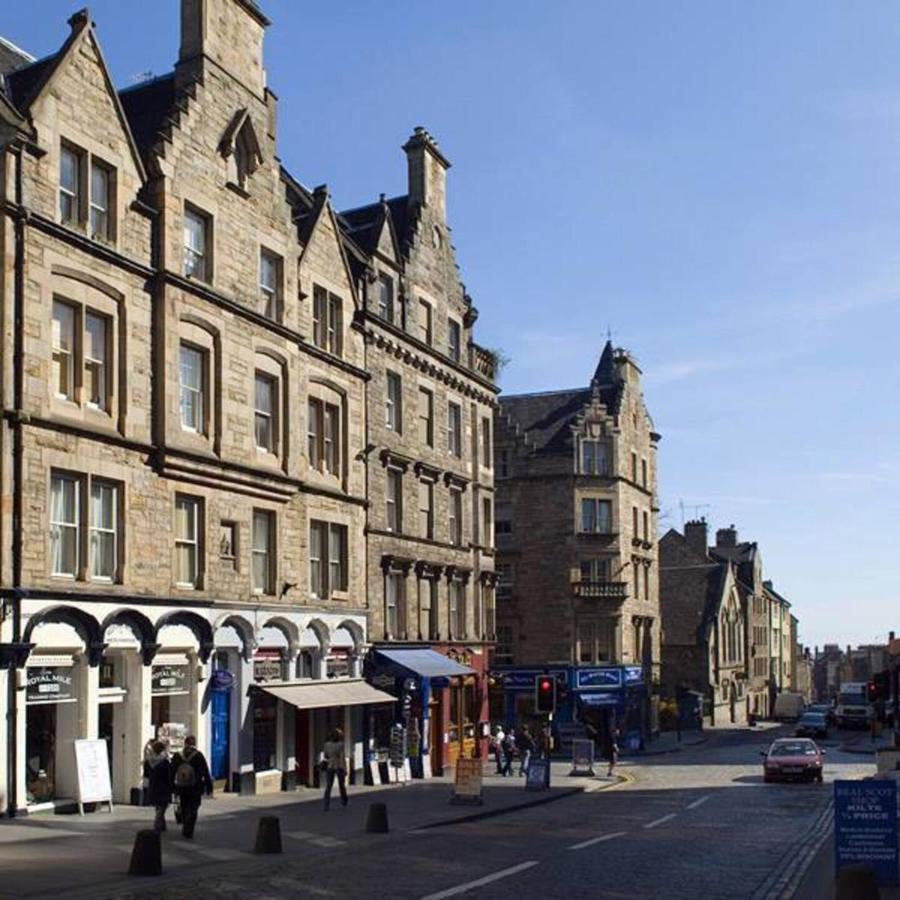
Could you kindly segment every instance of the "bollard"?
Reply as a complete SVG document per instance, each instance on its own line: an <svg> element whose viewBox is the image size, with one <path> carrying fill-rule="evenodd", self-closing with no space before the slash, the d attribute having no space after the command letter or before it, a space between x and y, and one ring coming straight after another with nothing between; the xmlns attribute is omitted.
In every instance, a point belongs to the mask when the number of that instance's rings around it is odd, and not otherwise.
<svg viewBox="0 0 900 900"><path fill-rule="evenodd" d="M137 831L129 866L128 874L142 876L158 876L162 874L161 848L160 834L151 829Z"/></svg>
<svg viewBox="0 0 900 900"><path fill-rule="evenodd" d="M835 885L834 900L879 900L880 893L874 872L871 867L863 865L851 865L843 867L839 870L835 879Z"/></svg>
<svg viewBox="0 0 900 900"><path fill-rule="evenodd" d="M381 802L371 803L369 807L365 831L368 833L389 833L387 811L386 804Z"/></svg>
<svg viewBox="0 0 900 900"><path fill-rule="evenodd" d="M273 854L282 852L279 818L274 816L264 816L259 819L254 852L260 854Z"/></svg>

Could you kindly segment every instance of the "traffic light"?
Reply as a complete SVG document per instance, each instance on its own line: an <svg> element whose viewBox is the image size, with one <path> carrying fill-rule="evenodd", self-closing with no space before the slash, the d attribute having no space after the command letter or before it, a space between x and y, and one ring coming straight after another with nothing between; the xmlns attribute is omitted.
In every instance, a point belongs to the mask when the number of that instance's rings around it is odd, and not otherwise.
<svg viewBox="0 0 900 900"><path fill-rule="evenodd" d="M552 714L555 712L556 700L556 681L551 675L540 675L535 677L535 709L538 714Z"/></svg>
<svg viewBox="0 0 900 900"><path fill-rule="evenodd" d="M879 698L879 693L878 684L874 681L869 681L867 684L867 698L869 702L876 702Z"/></svg>

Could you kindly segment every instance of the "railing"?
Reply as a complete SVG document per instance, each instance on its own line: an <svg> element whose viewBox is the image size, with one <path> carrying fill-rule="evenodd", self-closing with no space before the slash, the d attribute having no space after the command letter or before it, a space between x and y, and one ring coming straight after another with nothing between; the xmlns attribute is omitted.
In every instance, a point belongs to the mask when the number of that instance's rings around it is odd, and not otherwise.
<svg viewBox="0 0 900 900"><path fill-rule="evenodd" d="M582 580L571 585L576 597L587 599L601 599L621 602L627 599L627 582L613 582L593 580Z"/></svg>
<svg viewBox="0 0 900 900"><path fill-rule="evenodd" d="M493 382L496 378L497 371L497 360L496 356L493 352L474 343L471 344L471 366L476 373Z"/></svg>

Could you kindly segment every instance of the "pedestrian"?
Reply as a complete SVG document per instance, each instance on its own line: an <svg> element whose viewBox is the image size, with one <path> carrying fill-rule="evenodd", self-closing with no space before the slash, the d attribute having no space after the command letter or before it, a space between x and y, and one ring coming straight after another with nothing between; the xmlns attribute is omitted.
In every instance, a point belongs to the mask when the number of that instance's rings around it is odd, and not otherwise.
<svg viewBox="0 0 900 900"><path fill-rule="evenodd" d="M166 830L165 814L172 797L170 761L165 744L160 741L154 741L146 748L143 766L143 775L146 781L147 789L146 797L149 804L155 808L154 828L158 833Z"/></svg>
<svg viewBox="0 0 900 900"><path fill-rule="evenodd" d="M536 743L531 734L528 726L524 725L521 730L516 742L520 760L519 773L520 777L527 774L531 758L537 747Z"/></svg>
<svg viewBox="0 0 900 900"><path fill-rule="evenodd" d="M502 727L499 723L495 728L492 743L492 747L496 763L496 768L497 774L503 774L503 742L505 735Z"/></svg>
<svg viewBox="0 0 900 900"><path fill-rule="evenodd" d="M607 778L613 775L619 751L617 740L617 736L615 730L611 729L608 732L604 749L604 755L608 762L608 767Z"/></svg>
<svg viewBox="0 0 900 900"><path fill-rule="evenodd" d="M512 774L512 767L513 761L516 755L516 743L514 734L511 731L503 737L502 752L503 765L501 773L504 776Z"/></svg>
<svg viewBox="0 0 900 900"><path fill-rule="evenodd" d="M337 727L330 734L323 747L323 761L326 778L326 785L324 795L324 810L329 811L331 792L336 778L338 782L342 807L348 806L348 800L346 788L346 774L347 770L343 732Z"/></svg>
<svg viewBox="0 0 900 900"><path fill-rule="evenodd" d="M183 751L175 754L171 762L172 786L178 798L183 837L191 839L193 836L203 795L212 796L213 784L208 765L204 755L197 749L195 736L190 735L185 738Z"/></svg>

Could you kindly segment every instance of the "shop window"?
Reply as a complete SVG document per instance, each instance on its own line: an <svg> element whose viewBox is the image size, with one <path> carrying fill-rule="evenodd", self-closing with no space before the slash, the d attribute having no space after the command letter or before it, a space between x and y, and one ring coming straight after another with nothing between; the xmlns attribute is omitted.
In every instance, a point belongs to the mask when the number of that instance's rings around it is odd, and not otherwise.
<svg viewBox="0 0 900 900"><path fill-rule="evenodd" d="M180 588L200 588L202 579L202 540L203 499L178 493L175 502L175 520L176 582Z"/></svg>
<svg viewBox="0 0 900 900"><path fill-rule="evenodd" d="M390 467L386 468L386 487L385 502L386 526L387 530L396 533L402 533L402 521L403 507L402 496L403 474L400 469Z"/></svg>
<svg viewBox="0 0 900 900"><path fill-rule="evenodd" d="M386 375L385 420L386 427L398 434L402 434L402 383L400 374L388 371Z"/></svg>
<svg viewBox="0 0 900 900"><path fill-rule="evenodd" d="M260 297L259 301L261 314L274 321L281 321L282 274L283 268L281 257L261 248L260 255L259 282Z"/></svg>
<svg viewBox="0 0 900 900"><path fill-rule="evenodd" d="M345 592L347 588L347 526L314 520L310 524L310 593L316 598L325 599L335 592Z"/></svg>
<svg viewBox="0 0 900 900"><path fill-rule="evenodd" d="M211 240L212 226L212 217L196 208L185 204L184 215L184 263L186 276L207 282L212 280Z"/></svg>
<svg viewBox="0 0 900 900"><path fill-rule="evenodd" d="M255 509L253 513L252 528L252 586L254 593L265 594L275 594L275 562L276 526L275 513L271 511Z"/></svg>
<svg viewBox="0 0 900 900"><path fill-rule="evenodd" d="M254 693L253 708L253 751L254 771L264 771L276 768L277 758L277 698L260 691Z"/></svg>

